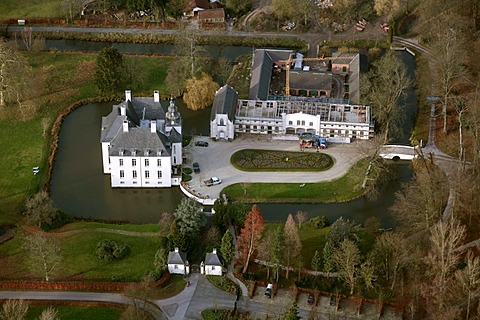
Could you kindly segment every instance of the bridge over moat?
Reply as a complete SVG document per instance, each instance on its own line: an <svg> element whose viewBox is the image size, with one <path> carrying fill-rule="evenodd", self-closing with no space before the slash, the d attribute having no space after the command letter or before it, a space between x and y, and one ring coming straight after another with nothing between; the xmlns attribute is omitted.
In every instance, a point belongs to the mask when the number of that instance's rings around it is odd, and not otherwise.
<svg viewBox="0 0 480 320"><path fill-rule="evenodd" d="M396 160L412 160L418 156L417 147L402 145L384 145L381 149L379 155L380 156L385 159Z"/></svg>

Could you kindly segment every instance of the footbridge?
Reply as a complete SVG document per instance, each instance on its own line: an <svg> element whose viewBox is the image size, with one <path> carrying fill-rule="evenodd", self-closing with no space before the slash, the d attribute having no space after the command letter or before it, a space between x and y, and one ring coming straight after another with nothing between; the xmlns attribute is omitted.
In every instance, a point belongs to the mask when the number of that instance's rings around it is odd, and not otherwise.
<svg viewBox="0 0 480 320"><path fill-rule="evenodd" d="M378 155L385 159L396 160L412 160L418 156L418 154L415 147L411 146L401 145L385 145L381 147L381 149Z"/></svg>

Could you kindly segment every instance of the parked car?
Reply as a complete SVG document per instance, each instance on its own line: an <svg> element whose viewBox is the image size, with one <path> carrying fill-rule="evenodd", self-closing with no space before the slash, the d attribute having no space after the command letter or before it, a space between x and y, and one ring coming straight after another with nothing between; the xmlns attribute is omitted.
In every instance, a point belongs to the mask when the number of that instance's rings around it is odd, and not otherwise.
<svg viewBox="0 0 480 320"><path fill-rule="evenodd" d="M271 298L273 286L273 284L268 284L265 291L265 297L267 298Z"/></svg>
<svg viewBox="0 0 480 320"><path fill-rule="evenodd" d="M308 296L308 297L307 301L308 305L313 305L315 301L314 295L310 293Z"/></svg>
<svg viewBox="0 0 480 320"><path fill-rule="evenodd" d="M209 179L204 181L204 184L209 187L212 186L220 184L223 181L220 178L216 177L212 177Z"/></svg>
<svg viewBox="0 0 480 320"><path fill-rule="evenodd" d="M194 173L200 173L200 167L198 163L196 162L194 162L193 165L193 169Z"/></svg>
<svg viewBox="0 0 480 320"><path fill-rule="evenodd" d="M204 141L196 141L195 144L195 146L206 147L208 147L208 142Z"/></svg>

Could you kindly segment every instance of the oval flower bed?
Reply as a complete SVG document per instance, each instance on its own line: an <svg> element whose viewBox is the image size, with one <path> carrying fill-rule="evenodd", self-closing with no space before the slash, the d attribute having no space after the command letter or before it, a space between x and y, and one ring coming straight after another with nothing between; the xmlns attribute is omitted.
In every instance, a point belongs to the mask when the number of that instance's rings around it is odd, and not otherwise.
<svg viewBox="0 0 480 320"><path fill-rule="evenodd" d="M323 171L332 167L333 163L332 157L326 154L320 153L282 151L255 149L245 149L235 152L231 157L231 163L238 169L246 171Z"/></svg>

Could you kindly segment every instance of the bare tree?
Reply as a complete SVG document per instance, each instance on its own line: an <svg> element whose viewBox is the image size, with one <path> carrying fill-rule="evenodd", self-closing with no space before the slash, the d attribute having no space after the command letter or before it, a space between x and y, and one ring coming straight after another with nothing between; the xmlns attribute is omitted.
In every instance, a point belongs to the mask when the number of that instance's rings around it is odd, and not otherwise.
<svg viewBox="0 0 480 320"><path fill-rule="evenodd" d="M426 262L429 267L428 273L431 280L429 286L425 291L425 295L430 299L431 311L446 314L454 312L448 302L449 298L447 294L449 287L448 283L460 259L462 252L457 249L463 241L465 237L465 227L452 218L444 222L440 221L431 228L430 243L430 249L427 257Z"/></svg>
<svg viewBox="0 0 480 320"><path fill-rule="evenodd" d="M131 299L132 303L132 307L125 311L123 315L122 314L122 319L148 319L148 314L145 310L149 300L155 297L156 288L154 278L148 275L143 278L141 282L130 284L125 290L125 295Z"/></svg>
<svg viewBox="0 0 480 320"><path fill-rule="evenodd" d="M289 214L286 222L284 228L284 234L285 238L284 243L284 252L285 264L287 268L286 271L286 277L288 280L289 274L289 269L293 266L295 261L301 257L302 244L299 233L292 214Z"/></svg>
<svg viewBox="0 0 480 320"><path fill-rule="evenodd" d="M447 109L449 105L449 98L456 86L460 84L464 77L466 71L463 64L466 59L466 54L461 39L459 39L456 33L449 30L445 30L442 35L438 37L436 41L432 44L432 48L434 58L433 62L434 70L433 68L434 81L443 97L442 105L443 123L443 132L447 133Z"/></svg>
<svg viewBox="0 0 480 320"><path fill-rule="evenodd" d="M247 191L251 184L247 182L242 182L241 185L242 188L244 192L243 191L243 196L246 196L247 195Z"/></svg>
<svg viewBox="0 0 480 320"><path fill-rule="evenodd" d="M29 306L27 302L23 300L8 300L3 303L2 309L0 311L0 320L21 320L25 319Z"/></svg>
<svg viewBox="0 0 480 320"><path fill-rule="evenodd" d="M40 274L44 277L45 281L49 281L51 276L57 270L61 260L61 250L57 243L54 239L45 237L38 234L34 234L26 237L23 245L25 250L27 251L28 264L32 272Z"/></svg>
<svg viewBox="0 0 480 320"><path fill-rule="evenodd" d="M214 72L218 77L220 81L220 86L226 85L232 71L232 67L231 62L227 59L223 57L219 57L214 67Z"/></svg>
<svg viewBox="0 0 480 320"><path fill-rule="evenodd" d="M37 225L39 228L44 224L51 224L55 218L58 214L58 211L55 207L47 192L45 191L41 191L32 197L27 200L25 206L25 211L24 213L29 223Z"/></svg>
<svg viewBox="0 0 480 320"><path fill-rule="evenodd" d="M4 107L9 103L14 103L21 107L26 105L25 99L28 95L29 88L28 83L28 79L30 79L31 70L30 69L27 62L18 50L13 46L0 39L0 107Z"/></svg>
<svg viewBox="0 0 480 320"><path fill-rule="evenodd" d="M38 320L60 320L60 318L58 315L58 314L57 310L52 307L48 307L48 308L43 310Z"/></svg>
<svg viewBox="0 0 480 320"><path fill-rule="evenodd" d="M447 203L449 191L449 184L443 172L437 167L426 163L427 167L418 167L414 179L406 185L401 191L396 193L396 199L391 209L397 219L399 219L406 232L413 233L422 230L427 229L436 223L442 216L444 207Z"/></svg>
<svg viewBox="0 0 480 320"><path fill-rule="evenodd" d="M340 273L340 277L345 281L350 288L350 294L353 294L356 284L359 271L360 261L361 256L359 250L357 246L353 241L349 240L344 240L340 245L338 249L333 253L333 260L337 268Z"/></svg>
<svg viewBox="0 0 480 320"><path fill-rule="evenodd" d="M298 223L298 228L301 229L302 223L306 222L308 218L308 213L304 211L298 211L295 216Z"/></svg>
<svg viewBox="0 0 480 320"><path fill-rule="evenodd" d="M465 268L456 271L455 276L456 279L461 286L462 292L464 296L466 294L467 298L466 315L465 319L468 320L470 319L470 312L472 299L480 292L480 257L475 257L470 250L467 256L466 264Z"/></svg>
<svg viewBox="0 0 480 320"><path fill-rule="evenodd" d="M405 106L399 104L400 100L405 94L406 90L410 85L411 81L407 74L405 65L393 52L389 52L375 63L371 71L367 74L361 87L362 93L362 99L369 102L373 108L374 117L380 128L383 139L383 143L386 143L399 132L403 119Z"/></svg>
<svg viewBox="0 0 480 320"><path fill-rule="evenodd" d="M400 234L396 232L390 232L388 233L384 233L380 235L375 243L373 248L369 255L369 259L375 267L376 272L384 283L390 286L390 290L394 290L397 278L398 275L407 264L408 260L408 255L404 240Z"/></svg>

